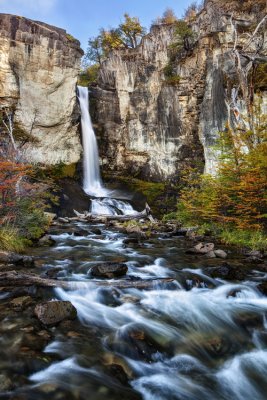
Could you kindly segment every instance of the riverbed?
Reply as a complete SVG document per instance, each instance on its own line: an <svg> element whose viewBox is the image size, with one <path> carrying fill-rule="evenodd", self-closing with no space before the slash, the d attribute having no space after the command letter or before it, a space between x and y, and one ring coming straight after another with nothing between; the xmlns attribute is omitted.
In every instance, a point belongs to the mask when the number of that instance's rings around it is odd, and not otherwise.
<svg viewBox="0 0 267 400"><path fill-rule="evenodd" d="M52 226L50 234L55 243L52 247L38 247L30 250L37 263L34 273L77 283L70 289L32 289L33 304L19 310L10 309L8 295L2 297L0 306L1 316L1 377L10 383L0 395L2 399L59 399L132 400L136 399L163 400L266 399L267 383L266 319L267 299L256 287L265 277L264 269L256 266L246 266L246 276L243 280L227 281L209 272L223 264L223 259L210 260L186 254L185 238L163 234L156 235L139 243L123 243L127 235L101 224L72 223ZM90 270L92 266L107 261L126 263L128 268L126 279L133 281L160 278L173 278L173 282L154 285L148 290L139 290L133 287L123 290L111 286L102 288L95 285ZM32 306L45 299L69 300L77 309L78 317L73 321L65 321L54 327L41 326L32 313ZM242 269L242 262L230 254L227 263Z"/></svg>

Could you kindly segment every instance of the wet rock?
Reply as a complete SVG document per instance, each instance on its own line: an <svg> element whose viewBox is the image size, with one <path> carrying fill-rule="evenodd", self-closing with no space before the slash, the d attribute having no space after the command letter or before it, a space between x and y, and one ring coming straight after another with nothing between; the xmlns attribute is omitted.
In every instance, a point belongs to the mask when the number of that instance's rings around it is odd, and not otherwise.
<svg viewBox="0 0 267 400"><path fill-rule="evenodd" d="M127 385L128 383L128 377L124 370L122 366L117 364L111 364L106 367L107 372L114 378L124 385Z"/></svg>
<svg viewBox="0 0 267 400"><path fill-rule="evenodd" d="M38 319L45 325L54 325L66 319L72 319L76 318L77 314L76 308L68 301L49 301L51 302L46 302L36 305L34 312Z"/></svg>
<svg viewBox="0 0 267 400"><path fill-rule="evenodd" d="M238 325L243 327L244 328L249 328L249 329L253 328L262 329L264 325L264 320L262 315L251 312L248 311L237 315L234 318L234 322Z"/></svg>
<svg viewBox="0 0 267 400"><path fill-rule="evenodd" d="M120 297L121 302L125 303L129 303L136 304L140 302L140 299L138 297L127 294Z"/></svg>
<svg viewBox="0 0 267 400"><path fill-rule="evenodd" d="M127 264L121 263L106 262L106 263L94 265L90 270L91 275L95 277L108 278L114 278L122 276L126 274L128 270Z"/></svg>
<svg viewBox="0 0 267 400"><path fill-rule="evenodd" d="M23 348L25 352L27 348L32 351L42 351L48 342L50 338L45 336L34 334L36 333L25 333L25 334L23 337L21 344L21 349L23 352Z"/></svg>
<svg viewBox="0 0 267 400"><path fill-rule="evenodd" d="M93 228L91 229L90 229L93 234L100 235L102 234L101 230L98 228Z"/></svg>
<svg viewBox="0 0 267 400"><path fill-rule="evenodd" d="M228 258L227 257L227 253L223 250L217 249L219 250L214 250L214 252L216 256L216 257L224 259Z"/></svg>
<svg viewBox="0 0 267 400"><path fill-rule="evenodd" d="M253 251L246 252L243 254L247 257L254 257L261 258L263 257L263 253L261 251L255 250L251 250Z"/></svg>
<svg viewBox="0 0 267 400"><path fill-rule="evenodd" d="M246 263L256 264L260 264L264 262L263 258L262 258L255 256L252 256L254 255L248 257L243 261Z"/></svg>
<svg viewBox="0 0 267 400"><path fill-rule="evenodd" d="M73 232L72 232L74 236L81 237L88 236L88 231L84 229L78 229L80 230L76 229L78 230L73 230Z"/></svg>
<svg viewBox="0 0 267 400"><path fill-rule="evenodd" d="M10 302L10 306L17 311L18 311L22 310L26 308L30 305L31 305L33 301L31 297L29 296L21 296L16 298Z"/></svg>
<svg viewBox="0 0 267 400"><path fill-rule="evenodd" d="M51 338L51 336L49 332L45 330L40 330L42 331L37 332L37 335L41 337L47 341L49 341Z"/></svg>
<svg viewBox="0 0 267 400"><path fill-rule="evenodd" d="M45 276L51 279L56 279L59 272L63 271L63 268L59 267L53 267L55 268L50 268L45 272L44 276Z"/></svg>
<svg viewBox="0 0 267 400"><path fill-rule="evenodd" d="M220 357L226 354L230 351L232 346L231 341L230 341L226 338L215 336L216 337L206 339L204 344L202 344L204 349L208 352L207 353L214 357Z"/></svg>
<svg viewBox="0 0 267 400"><path fill-rule="evenodd" d="M263 282L258 285L257 284L257 289L263 294L266 296L267 296L267 281L265 281Z"/></svg>
<svg viewBox="0 0 267 400"><path fill-rule="evenodd" d="M38 244L41 246L52 246L57 242L53 239L52 239L50 235L44 235L43 237L39 239Z"/></svg>
<svg viewBox="0 0 267 400"><path fill-rule="evenodd" d="M211 258L216 258L216 255L214 251L210 251L204 255L206 256L204 257Z"/></svg>
<svg viewBox="0 0 267 400"><path fill-rule="evenodd" d="M233 266L227 263L225 263L218 267L210 267L206 269L206 271L211 277L215 278L219 278L227 280L237 280L239 281L245 279L247 273L245 269L241 266Z"/></svg>
<svg viewBox="0 0 267 400"><path fill-rule="evenodd" d="M19 254L2 251L0 251L0 263L8 264L12 264L23 267L28 268L34 267L34 258L30 256L21 255Z"/></svg>
<svg viewBox="0 0 267 400"><path fill-rule="evenodd" d="M8 377L4 374L0 374L0 391L7 391L11 389L12 389L13 385L13 384L10 378Z"/></svg>
<svg viewBox="0 0 267 400"><path fill-rule="evenodd" d="M129 237L123 240L124 245L125 244L139 244L139 239L136 237Z"/></svg>

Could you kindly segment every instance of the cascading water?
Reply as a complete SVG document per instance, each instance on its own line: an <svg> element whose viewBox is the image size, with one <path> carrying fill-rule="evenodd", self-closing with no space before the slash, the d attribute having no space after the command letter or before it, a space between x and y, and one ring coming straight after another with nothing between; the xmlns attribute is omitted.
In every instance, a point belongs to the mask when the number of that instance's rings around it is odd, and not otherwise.
<svg viewBox="0 0 267 400"><path fill-rule="evenodd" d="M84 225L88 233L83 237L70 234L70 227L63 225L66 232L51 237L57 242L50 253L44 248L37 249L39 256L45 257L47 269L65 267L59 278L74 282L67 290L56 289L54 296L62 300L69 301L76 307L79 320L62 327L64 333L53 331L53 339L44 351L48 361L39 369L35 369L29 378L34 385L26 388L26 398L30 400L56 398L56 394L62 394L61 398L86 400L90 398L100 400L266 400L267 349L266 325L267 299L258 291L256 286L266 273L251 269L245 281L229 283L209 276L213 267L204 259L197 261L184 255L183 242L179 237L167 238L162 237L146 239L140 247L125 244L126 235L99 225L102 235L91 232L92 226ZM157 278L175 278L174 282L156 285L146 290L134 288L123 289L113 287L114 280L105 281L105 287L98 286L100 280L91 276L91 266L108 261L119 262L127 262L128 271L124 281L137 282ZM56 387L59 392L46 393Z"/></svg>
<svg viewBox="0 0 267 400"><path fill-rule="evenodd" d="M102 185L100 173L99 160L98 147L89 112L89 96L88 89L85 87L78 86L78 92L80 104L81 112L81 121L83 144L84 155L83 156L83 171L84 175L83 180L83 188L86 193L93 196L100 197L106 195L106 191Z"/></svg>
<svg viewBox="0 0 267 400"><path fill-rule="evenodd" d="M109 191L103 187L100 174L99 159L98 147L89 112L89 96L88 89L85 87L78 86L78 93L81 111L81 121L83 144L83 171L84 175L83 182L83 188L86 193L90 195L102 199L91 199L91 212L94 214L112 215L121 214L133 214L136 212L129 203L121 200L117 200L113 198L104 197L109 195Z"/></svg>

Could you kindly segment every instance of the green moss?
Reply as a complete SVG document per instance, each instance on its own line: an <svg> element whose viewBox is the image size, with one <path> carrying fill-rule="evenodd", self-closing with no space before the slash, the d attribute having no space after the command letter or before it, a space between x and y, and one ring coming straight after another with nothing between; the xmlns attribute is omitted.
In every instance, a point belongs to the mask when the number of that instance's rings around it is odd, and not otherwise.
<svg viewBox="0 0 267 400"><path fill-rule="evenodd" d="M120 181L124 183L128 186L130 190L141 192L146 198L149 204L153 204L158 196L160 196L163 192L165 187L164 183L150 182L145 181L138 179L130 177L117 177L118 181Z"/></svg>
<svg viewBox="0 0 267 400"><path fill-rule="evenodd" d="M76 178L77 167L77 163L68 164L60 163L52 166L42 167L36 167L35 172L35 177L39 179L44 179L44 180L48 178L52 179L57 180L65 178Z"/></svg>

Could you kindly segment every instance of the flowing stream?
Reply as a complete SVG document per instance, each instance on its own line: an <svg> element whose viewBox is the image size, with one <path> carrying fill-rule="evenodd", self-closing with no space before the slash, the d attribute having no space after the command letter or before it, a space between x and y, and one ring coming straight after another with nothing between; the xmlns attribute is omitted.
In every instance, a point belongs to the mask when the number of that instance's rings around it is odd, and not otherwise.
<svg viewBox="0 0 267 400"><path fill-rule="evenodd" d="M53 235L56 244L49 253L44 249L35 249L35 256L40 259L46 271L59 268L59 279L73 280L77 283L72 290L55 289L53 296L59 299L70 300L77 309L80 323L74 323L63 333L59 330L55 332L54 340L45 348L44 354L54 357L48 366L30 375L31 387L26 391L28 398L46 399L47 385L52 385L52 398L57 398L56 394L64 393L67 399L132 400L136 399L155 400L217 400L266 399L267 381L267 342L265 314L267 309L267 300L255 287L263 273L251 270L244 282L229 283L209 276L205 270L211 265L209 261L195 261L184 253L184 240L180 238L166 238L162 235L145 241L142 246L125 245L124 240L127 236L114 230L108 229L102 225L92 226L78 224L79 229L83 229L83 236L75 236L69 233L71 227L63 227ZM175 282L156 286L152 290L116 289L112 286L103 288L97 287L90 273L91 265L105 261L125 262L128 267L127 279L149 279L159 277L173 277ZM217 266L222 262L217 259Z"/></svg>

